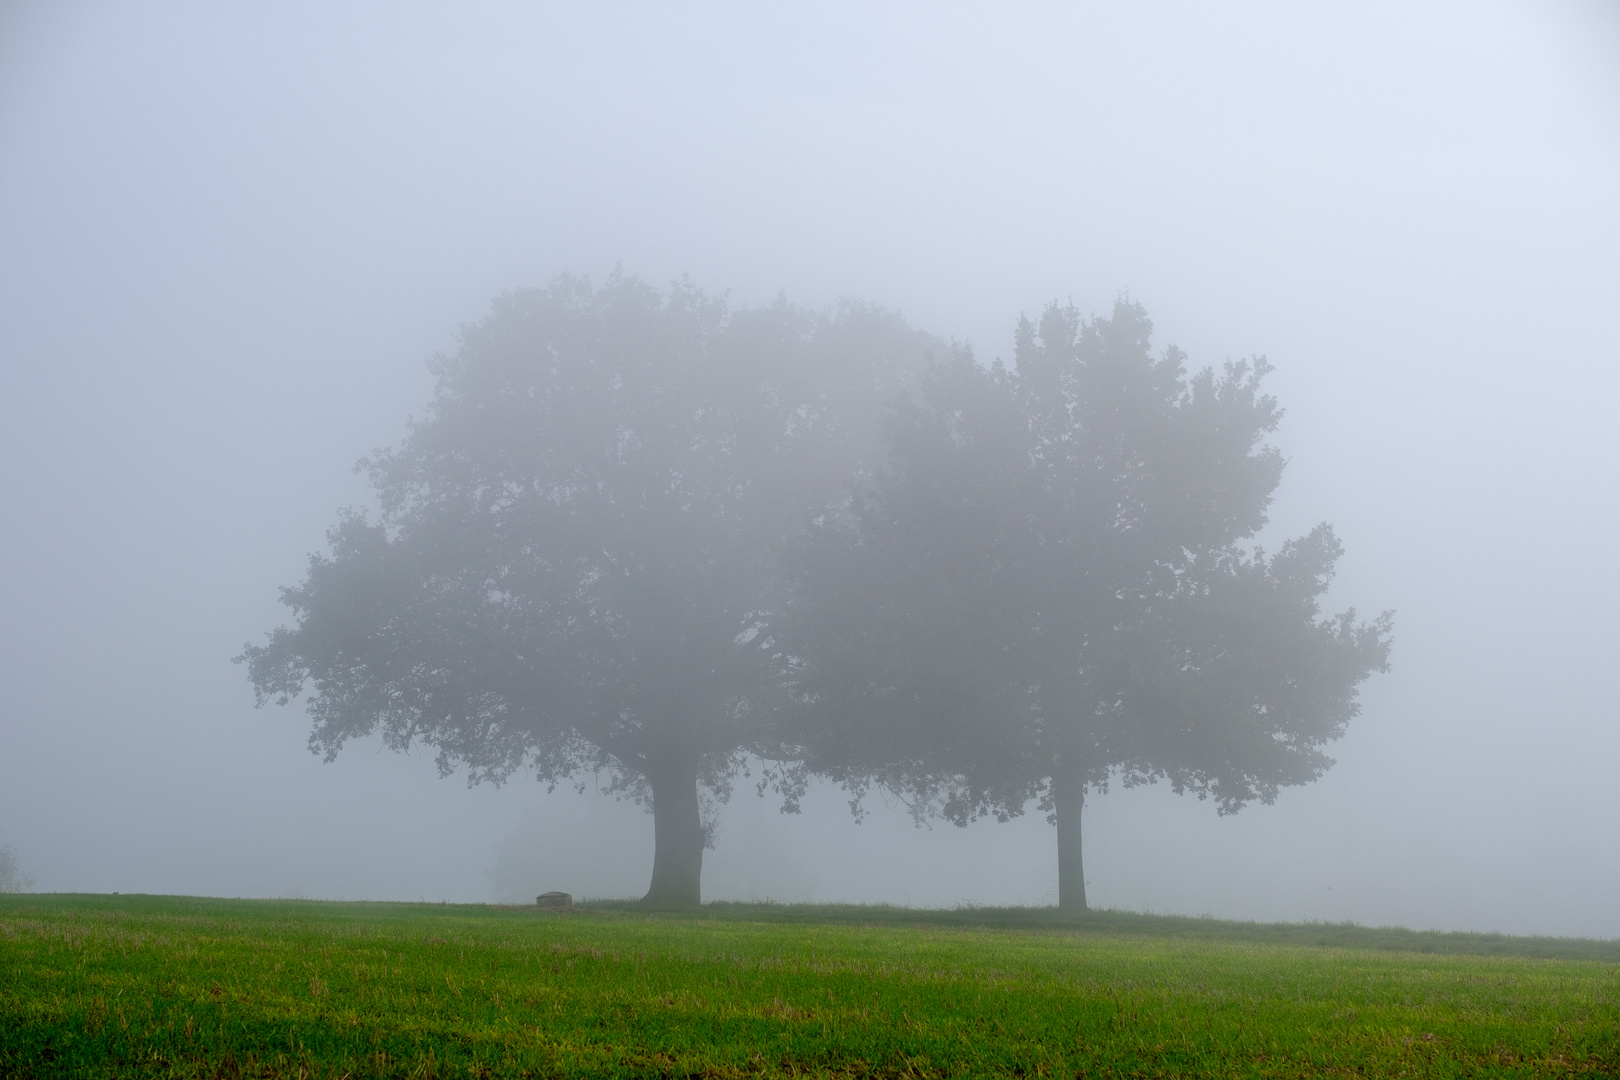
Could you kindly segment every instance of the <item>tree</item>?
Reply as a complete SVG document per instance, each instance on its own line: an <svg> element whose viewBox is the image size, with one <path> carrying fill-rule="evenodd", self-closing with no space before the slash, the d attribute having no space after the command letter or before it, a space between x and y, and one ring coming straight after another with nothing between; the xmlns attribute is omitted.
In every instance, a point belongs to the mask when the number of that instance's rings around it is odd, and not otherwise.
<svg viewBox="0 0 1620 1080"><path fill-rule="evenodd" d="M1073 307L1049 306L1038 324L1020 320L1015 370L981 368L960 351L929 371L919 400L898 406L887 422L890 461L848 515L826 519L799 551L801 605L780 631L793 658L787 676L798 705L784 714L778 735L805 772L830 776L852 790L852 808L874 783L900 795L919 817L937 813L960 826L986 814L1005 820L1036 800L1057 827L1060 907L1085 908L1080 818L1087 789L1167 779L1176 790L1214 798L1222 814L1317 777L1332 763L1322 751L1355 713L1358 684L1387 663L1389 616L1358 624L1353 611L1324 620L1318 608L1340 550L1328 525L1284 546L1275 558L1237 546L1261 527L1284 461L1265 441L1280 416L1275 400L1259 391L1267 363L1234 363L1187 377L1181 352L1150 353L1151 324L1139 306L1121 301L1110 317L1082 321Z"/></svg>
<svg viewBox="0 0 1620 1080"><path fill-rule="evenodd" d="M0 893L19 893L31 890L34 883L22 873L16 853L10 846L0 845Z"/></svg>
<svg viewBox="0 0 1620 1080"><path fill-rule="evenodd" d="M404 444L361 463L381 501L380 518L348 512L329 533L330 554L312 556L304 582L282 592L297 621L242 653L260 701L288 702L310 687L311 748L331 759L348 740L377 732L395 750L420 742L435 747L441 775L466 767L470 782L499 781L528 766L549 784L588 772L606 773L610 789L650 803L657 847L647 903L698 904L703 849L713 840L704 805L726 797L744 755L759 742L762 690L777 659L766 626L786 597L779 550L814 508L832 499L875 449L880 406L919 371L930 341L889 312L853 302L819 315L785 303L736 313L684 282L665 293L617 274L598 290L578 278L504 296L485 321L464 330L457 354L436 361L437 389L425 419L412 423Z"/></svg>

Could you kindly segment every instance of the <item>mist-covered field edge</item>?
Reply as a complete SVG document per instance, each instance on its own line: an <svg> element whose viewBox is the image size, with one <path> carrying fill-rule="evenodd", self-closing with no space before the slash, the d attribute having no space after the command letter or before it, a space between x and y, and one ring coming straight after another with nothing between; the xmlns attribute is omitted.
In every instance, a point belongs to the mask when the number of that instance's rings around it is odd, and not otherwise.
<svg viewBox="0 0 1620 1080"><path fill-rule="evenodd" d="M32 893L0 895L0 916L16 913L42 901L58 911L64 907L141 909L151 907L175 914L175 904L195 904L199 914L225 914L231 907L268 915L267 907L334 917L462 917L565 918L575 914L607 914L640 919L876 926L1063 931L1112 937L1133 937L1440 954L1620 962L1620 939L1511 935L1494 932L1427 930L1395 926L1369 926L1351 922L1260 922L1215 917L1099 908L1076 914L1050 906L992 906L912 907L891 904L809 903L717 900L692 910L652 910L633 898L579 897L570 912L542 910L530 905L374 900L334 900L299 898L239 898L152 894Z"/></svg>

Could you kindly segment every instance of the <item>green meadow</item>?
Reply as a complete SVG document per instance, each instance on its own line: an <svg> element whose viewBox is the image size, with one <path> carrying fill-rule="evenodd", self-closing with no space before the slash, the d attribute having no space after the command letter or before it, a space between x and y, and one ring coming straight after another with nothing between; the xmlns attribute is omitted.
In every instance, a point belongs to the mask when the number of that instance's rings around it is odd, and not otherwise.
<svg viewBox="0 0 1620 1080"><path fill-rule="evenodd" d="M223 900L148 896L0 895L0 1075L11 1077L598 1077L1551 1076L1620 1073L1620 942L1429 933L1319 924L1265 925L1101 912L1070 920L1043 909L914 910L865 907L718 904L680 915L598 903L566 914L483 906Z"/></svg>

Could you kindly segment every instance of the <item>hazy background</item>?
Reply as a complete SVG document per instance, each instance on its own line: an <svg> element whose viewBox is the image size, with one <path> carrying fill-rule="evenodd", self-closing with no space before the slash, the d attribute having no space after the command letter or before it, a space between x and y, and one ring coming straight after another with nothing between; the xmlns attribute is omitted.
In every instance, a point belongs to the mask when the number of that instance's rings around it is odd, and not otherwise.
<svg viewBox="0 0 1620 1080"><path fill-rule="evenodd" d="M1087 809L1088 876L1093 903L1162 911L1620 937L1620 709L1615 550L1620 517L1620 7L1600 2L942 4L103 4L0 2L0 834L41 889L467 900L642 892L651 866L651 817L612 799L436 780L431 761L355 744L332 766L309 755L301 710L254 710L246 677L227 658L284 617L276 587L296 581L338 508L367 498L352 461L397 437L431 390L423 362L503 289L617 265L661 283L684 272L740 303L867 296L990 357L1009 354L1014 320L1057 297L1103 313L1127 289L1198 365L1264 352L1288 415L1277 439L1289 457L1272 539L1333 520L1347 548L1335 600L1398 613L1393 674L1375 680L1327 778L1230 819L1160 789L1110 792ZM705 863L707 897L1052 903L1055 842L1042 818L919 832L897 811L852 826L836 792L820 793L796 819L741 793Z"/></svg>

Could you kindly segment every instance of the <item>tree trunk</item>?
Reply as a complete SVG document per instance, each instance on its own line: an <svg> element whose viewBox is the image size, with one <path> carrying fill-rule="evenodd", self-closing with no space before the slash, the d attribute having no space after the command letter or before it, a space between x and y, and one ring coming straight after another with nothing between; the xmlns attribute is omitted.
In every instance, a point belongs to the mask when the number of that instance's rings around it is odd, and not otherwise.
<svg viewBox="0 0 1620 1080"><path fill-rule="evenodd" d="M1058 905L1061 910L1079 912L1087 910L1083 864L1081 821L1085 798L1085 780L1072 776L1053 778L1052 791L1055 811L1058 853L1059 892Z"/></svg>
<svg viewBox="0 0 1620 1080"><path fill-rule="evenodd" d="M650 887L642 903L649 907L672 908L696 907L701 903L701 868L705 842L697 791L697 772L695 766L674 765L661 768L647 777L652 790L655 837L655 855Z"/></svg>

